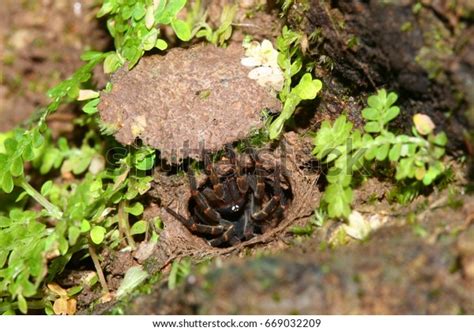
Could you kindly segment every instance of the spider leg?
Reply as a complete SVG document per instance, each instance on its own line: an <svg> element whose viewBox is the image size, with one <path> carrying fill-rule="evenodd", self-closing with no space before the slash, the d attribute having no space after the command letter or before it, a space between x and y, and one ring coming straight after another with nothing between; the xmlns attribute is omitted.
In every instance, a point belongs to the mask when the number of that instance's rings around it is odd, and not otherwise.
<svg viewBox="0 0 474 331"><path fill-rule="evenodd" d="M252 214L252 218L257 221L261 221L268 218L280 205L281 198L282 194L280 183L280 170L279 166L277 166L274 173L273 190L273 195L271 199L265 203L261 210L257 211Z"/></svg>
<svg viewBox="0 0 474 331"><path fill-rule="evenodd" d="M245 239L248 240L255 236L254 232L255 230L254 224L253 224L251 216L253 208L254 208L254 198L252 194L251 199L251 207L245 211L244 218L243 230L243 234Z"/></svg>
<svg viewBox="0 0 474 331"><path fill-rule="evenodd" d="M243 170L243 166L238 162L236 162L236 181L239 192L244 195L248 192L249 188L249 180L247 174L245 174Z"/></svg>
<svg viewBox="0 0 474 331"><path fill-rule="evenodd" d="M222 200L218 198L215 192L211 189L207 187L202 191L202 193L212 206L218 206L222 201Z"/></svg>
<svg viewBox="0 0 474 331"><path fill-rule="evenodd" d="M211 246L216 247L221 245L227 241L230 245L234 245L240 242L240 240L236 237L235 232L235 227L233 223L229 221L223 219L222 221L225 228L226 226L227 228L223 234L217 238L209 240L208 242Z"/></svg>
<svg viewBox="0 0 474 331"><path fill-rule="evenodd" d="M228 188L229 194L232 199L233 202L234 200L234 205L238 205L240 209L241 207L245 206L246 191L242 192L240 186L239 188L238 178L237 180L231 179L228 184Z"/></svg>
<svg viewBox="0 0 474 331"><path fill-rule="evenodd" d="M188 176L190 184L191 190L191 195L195 202L202 212L208 219L210 221L215 224L221 224L222 219L218 212L213 209L209 204L205 196L197 188L197 184L194 175L191 171L188 171Z"/></svg>
<svg viewBox="0 0 474 331"><path fill-rule="evenodd" d="M233 149L232 144L226 144L225 147L227 157L229 160L230 164L234 165L235 169L236 180L238 191L242 194L246 194L248 190L248 184L246 176L242 171L242 167L237 159L235 151ZM230 193L232 199L236 199L236 193L237 193L233 187Z"/></svg>
<svg viewBox="0 0 474 331"><path fill-rule="evenodd" d="M253 149L249 149L249 153L255 165L255 169L254 173L255 173L249 181L250 184L254 193L254 196L259 200L263 199L265 192L265 184L264 179L265 175L265 171L263 168L262 163L258 156L257 152Z"/></svg>
<svg viewBox="0 0 474 331"><path fill-rule="evenodd" d="M200 224L195 221L193 217L188 219L177 213L171 209L165 206L165 210L183 224L186 228L192 232L196 232L206 234L215 235L219 235L223 233L225 229L225 227L221 225L210 225Z"/></svg>
<svg viewBox="0 0 474 331"><path fill-rule="evenodd" d="M212 161L209 153L204 154L204 161L206 173L208 174L216 196L219 200L224 201L225 197L224 187L222 183L220 181L216 170L212 163Z"/></svg>
<svg viewBox="0 0 474 331"><path fill-rule="evenodd" d="M248 174L247 177L247 181L250 188L252 192L256 192L256 184L257 186L256 178L255 174ZM251 194L254 195L255 195L255 193Z"/></svg>

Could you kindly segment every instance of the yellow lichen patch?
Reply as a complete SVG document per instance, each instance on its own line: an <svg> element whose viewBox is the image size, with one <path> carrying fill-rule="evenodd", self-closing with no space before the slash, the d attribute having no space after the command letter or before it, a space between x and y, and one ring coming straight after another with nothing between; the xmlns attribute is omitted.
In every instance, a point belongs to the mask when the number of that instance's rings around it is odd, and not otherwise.
<svg viewBox="0 0 474 331"><path fill-rule="evenodd" d="M142 115L140 116L135 117L134 121L131 126L131 130L133 135L138 136L140 136L145 130L147 126L147 121L145 116Z"/></svg>

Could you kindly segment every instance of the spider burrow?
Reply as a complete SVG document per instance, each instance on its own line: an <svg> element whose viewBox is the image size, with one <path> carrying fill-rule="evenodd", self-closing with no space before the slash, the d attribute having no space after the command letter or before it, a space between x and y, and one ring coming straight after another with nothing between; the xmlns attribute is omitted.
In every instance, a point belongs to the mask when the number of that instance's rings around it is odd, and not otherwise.
<svg viewBox="0 0 474 331"><path fill-rule="evenodd" d="M275 164L271 169L265 168L257 150L249 149L246 153L236 154L231 145L226 145L224 157L214 164L211 161L211 156L203 151L204 171L207 177L202 185L198 186L194 173L190 168L187 173L190 185L191 195L188 205L189 216L184 216L167 207L167 211L193 233L207 239L209 244L214 247L222 247L233 246L263 233L279 224L283 218L291 198L291 191L289 183L279 164Z"/></svg>

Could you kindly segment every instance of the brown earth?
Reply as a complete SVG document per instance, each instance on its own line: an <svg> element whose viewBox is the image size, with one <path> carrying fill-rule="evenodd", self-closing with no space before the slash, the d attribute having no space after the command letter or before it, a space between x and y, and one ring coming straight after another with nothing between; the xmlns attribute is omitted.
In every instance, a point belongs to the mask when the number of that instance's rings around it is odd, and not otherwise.
<svg viewBox="0 0 474 331"><path fill-rule="evenodd" d="M80 55L87 49L102 50L110 41L95 18L95 0L79 0L75 1L63 0L20 1L12 0L3 0L0 9L0 74L0 132L6 131L27 120L33 112L48 103L46 91L68 77L84 63L80 60ZM75 116L69 112L64 110L50 117L50 123L55 129L56 135L73 130L72 122Z"/></svg>

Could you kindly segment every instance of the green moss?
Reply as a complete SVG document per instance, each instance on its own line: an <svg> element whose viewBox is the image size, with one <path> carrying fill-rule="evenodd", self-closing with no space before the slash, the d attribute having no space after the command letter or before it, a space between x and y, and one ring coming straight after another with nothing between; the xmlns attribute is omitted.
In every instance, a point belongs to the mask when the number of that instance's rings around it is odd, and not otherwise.
<svg viewBox="0 0 474 331"><path fill-rule="evenodd" d="M425 25L432 28L423 32L424 46L420 48L416 57L416 62L426 70L430 79L433 79L439 82L445 82L447 78L444 72L445 61L451 56L453 55L453 38L449 30L440 22L435 19L431 18Z"/></svg>

